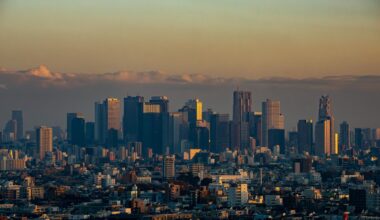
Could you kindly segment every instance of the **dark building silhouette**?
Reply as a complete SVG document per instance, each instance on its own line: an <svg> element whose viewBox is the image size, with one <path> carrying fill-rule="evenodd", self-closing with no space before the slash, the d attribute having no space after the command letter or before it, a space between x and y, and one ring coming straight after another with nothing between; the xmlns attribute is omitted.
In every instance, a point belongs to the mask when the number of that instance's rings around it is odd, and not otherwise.
<svg viewBox="0 0 380 220"><path fill-rule="evenodd" d="M86 122L85 126L85 130L86 144L89 145L93 145L95 142L95 123L93 122Z"/></svg>
<svg viewBox="0 0 380 220"><path fill-rule="evenodd" d="M108 129L107 133L107 137L106 141L107 147L112 148L117 148L118 146L119 134L118 136L119 132L117 129L111 128L112 129Z"/></svg>
<svg viewBox="0 0 380 220"><path fill-rule="evenodd" d="M156 104L148 103L144 103L143 112L142 136L143 150L143 155L146 157L148 148L151 148L155 154L164 154L169 146L169 113L160 113L160 106Z"/></svg>
<svg viewBox="0 0 380 220"><path fill-rule="evenodd" d="M142 131L143 115L144 97L140 96L134 96L136 97L129 96L125 98L124 99L124 104L123 127L123 135L125 143L139 141L143 140L142 139Z"/></svg>
<svg viewBox="0 0 380 220"><path fill-rule="evenodd" d="M81 117L76 117L71 120L71 126L70 130L71 134L70 133L71 140L70 138L70 143L74 145L81 146L81 147L85 146L85 137L86 139L85 132L85 119Z"/></svg>
<svg viewBox="0 0 380 220"><path fill-rule="evenodd" d="M210 151L216 153L222 152L230 146L230 126L229 115L227 114L212 114L210 118Z"/></svg>
<svg viewBox="0 0 380 220"><path fill-rule="evenodd" d="M96 143L101 144L103 144L105 139L104 129L105 125L105 120L104 118L105 110L103 106L103 103L99 102L96 102L95 105L95 139Z"/></svg>
<svg viewBox="0 0 380 220"><path fill-rule="evenodd" d="M251 92L247 91L234 91L233 94L233 121L236 122L248 121L248 115L251 111L252 105Z"/></svg>
<svg viewBox="0 0 380 220"><path fill-rule="evenodd" d="M249 115L249 136L255 139L257 147L261 145L261 141L262 131L261 133L262 125L262 116L261 112L251 112Z"/></svg>
<svg viewBox="0 0 380 220"><path fill-rule="evenodd" d="M340 124L340 125L339 146L341 150L344 150L349 149L351 147L350 144L350 129L349 124L345 121Z"/></svg>
<svg viewBox="0 0 380 220"><path fill-rule="evenodd" d="M66 129L67 139L69 142L70 144L72 132L71 129L72 125L71 127L72 119L73 119L77 117L83 117L83 114L82 113L74 112L76 113L71 112L73 113L67 113L66 120Z"/></svg>
<svg viewBox="0 0 380 220"><path fill-rule="evenodd" d="M362 129L360 128L356 128L354 129L355 141L355 147L359 149L363 147L363 136Z"/></svg>
<svg viewBox="0 0 380 220"><path fill-rule="evenodd" d="M314 154L313 147L312 149L313 143L313 122L310 120L299 120L297 125L298 143L297 141L298 147L298 151L299 153L306 152L313 154Z"/></svg>
<svg viewBox="0 0 380 220"><path fill-rule="evenodd" d="M280 154L285 154L285 130L283 129L269 129L268 132L268 147L273 151L275 146L278 145L280 148Z"/></svg>
<svg viewBox="0 0 380 220"><path fill-rule="evenodd" d="M196 138L195 147L199 148L203 150L207 150L208 152L210 145L210 132L208 127L204 126L197 126L196 129Z"/></svg>

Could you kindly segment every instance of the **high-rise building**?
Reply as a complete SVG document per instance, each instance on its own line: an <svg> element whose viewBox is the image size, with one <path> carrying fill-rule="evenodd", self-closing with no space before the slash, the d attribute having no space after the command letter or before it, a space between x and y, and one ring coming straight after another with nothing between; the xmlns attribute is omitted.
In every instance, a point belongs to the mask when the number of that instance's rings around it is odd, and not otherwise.
<svg viewBox="0 0 380 220"><path fill-rule="evenodd" d="M251 96L251 92L245 91L234 91L233 96L233 120L231 124L231 147L235 149L246 149L249 145L249 135L250 131L249 126L249 118L251 111L252 101Z"/></svg>
<svg viewBox="0 0 380 220"><path fill-rule="evenodd" d="M118 99L114 98L108 98L103 102L105 109L105 123L106 131L113 129L117 130L119 132L121 128L120 123L121 122L120 117L120 102Z"/></svg>
<svg viewBox="0 0 380 220"><path fill-rule="evenodd" d="M85 132L85 119L82 117L76 117L71 120L71 126L70 131L71 133L70 138L71 136L70 142L71 144L83 147L84 145L85 147L85 137L86 139Z"/></svg>
<svg viewBox="0 0 380 220"><path fill-rule="evenodd" d="M332 110L332 102L331 98L327 95L328 96L321 96L320 100L319 101L319 110L318 119L319 121L328 120L330 121L330 129L329 133L330 135L329 142L330 140L329 146L332 148L334 148L335 144L335 137L334 118ZM336 154L335 150L331 149L330 148L331 153Z"/></svg>
<svg viewBox="0 0 380 220"><path fill-rule="evenodd" d="M175 157L174 155L168 156L170 155L166 156L165 155L163 162L163 178L166 179L173 179L175 176Z"/></svg>
<svg viewBox="0 0 380 220"><path fill-rule="evenodd" d="M330 126L331 122L330 120L321 120L316 123L315 128L315 154L319 156L322 156L329 155L334 152L330 150L334 147L332 146L331 145L331 139L330 141L331 136L330 132L331 132Z"/></svg>
<svg viewBox="0 0 380 220"><path fill-rule="evenodd" d="M266 101L262 103L262 136L261 140L262 142L261 146L268 146L268 133L269 129L284 129L284 117L281 113L280 108L280 101L276 101L268 99Z"/></svg>
<svg viewBox="0 0 380 220"><path fill-rule="evenodd" d="M176 154L181 152L181 139L182 141L181 134L181 124L182 126L184 122L183 117L183 113L179 112L174 112L169 114L169 139L168 141L170 149L170 152L172 152Z"/></svg>
<svg viewBox="0 0 380 220"><path fill-rule="evenodd" d="M142 131L142 124L144 101L144 97L140 96L134 96L136 97L129 96L125 98L124 99L124 103L123 126L123 135L125 143L139 141L141 141Z"/></svg>
<svg viewBox="0 0 380 220"><path fill-rule="evenodd" d="M95 142L95 123L93 122L86 122L85 127L85 136L86 141L85 141L87 145L93 145Z"/></svg>
<svg viewBox="0 0 380 220"><path fill-rule="evenodd" d="M275 146L279 146L280 150L280 154L285 154L285 130L283 129L269 129L268 132L268 147L272 150L273 150Z"/></svg>
<svg viewBox="0 0 380 220"><path fill-rule="evenodd" d="M345 121L340 124L340 131L339 146L341 150L349 149L350 147L350 129L349 124Z"/></svg>
<svg viewBox="0 0 380 220"><path fill-rule="evenodd" d="M36 129L36 136L39 159L42 160L45 158L46 153L51 152L52 152L53 148L53 139L52 128L50 128L45 126L41 126Z"/></svg>
<svg viewBox="0 0 380 220"><path fill-rule="evenodd" d="M73 119L79 117L83 117L83 114L81 113L76 112L74 113L67 113L66 120L66 129L67 139L70 143L71 139L72 132L71 129L71 124Z"/></svg>
<svg viewBox="0 0 380 220"><path fill-rule="evenodd" d="M196 121L200 121L204 118L202 118L203 109L202 105L203 106L202 102L198 99L191 99L186 102L185 106L193 110L194 110L194 116L193 116ZM190 119L189 121L191 121Z"/></svg>
<svg viewBox="0 0 380 220"><path fill-rule="evenodd" d="M354 132L355 142L355 147L359 149L363 147L363 136L362 129L360 128L355 128L354 130L355 134Z"/></svg>
<svg viewBox="0 0 380 220"><path fill-rule="evenodd" d="M248 115L251 111L252 105L251 92L247 91L234 91L233 94L233 121L236 122L240 122L244 121L247 122L248 120Z"/></svg>
<svg viewBox="0 0 380 220"><path fill-rule="evenodd" d="M262 132L262 113L260 112L251 112L249 115L249 136L255 139L255 142L257 146L260 146L261 144Z"/></svg>
<svg viewBox="0 0 380 220"><path fill-rule="evenodd" d="M17 129L16 136L17 140L19 140L23 139L24 135L23 124L23 112L20 110L13 110L12 113L12 120L15 120L17 124Z"/></svg>
<svg viewBox="0 0 380 220"><path fill-rule="evenodd" d="M98 143L104 143L105 139L104 129L105 125L105 110L102 102L95 102L95 141Z"/></svg>
<svg viewBox="0 0 380 220"><path fill-rule="evenodd" d="M312 154L314 153L313 150L312 145L313 147L313 122L310 120L299 120L297 125L298 141L298 151L301 155L303 152L307 152Z"/></svg>
<svg viewBox="0 0 380 220"><path fill-rule="evenodd" d="M230 147L230 126L229 115L227 114L212 114L210 118L210 151L216 153L224 152L226 149Z"/></svg>
<svg viewBox="0 0 380 220"><path fill-rule="evenodd" d="M163 154L166 152L166 148L169 148L169 113L160 113L160 105L156 104L148 103L144 103L143 110L142 138L143 146L143 153L145 157L147 155L147 151L150 147L152 149L153 153L158 154Z"/></svg>
<svg viewBox="0 0 380 220"><path fill-rule="evenodd" d="M112 139L114 139L115 131L118 137L121 128L120 123L121 123L120 118L120 101L115 98L106 98L103 103L95 102L95 137L98 142L103 144L110 142L108 134L112 134Z"/></svg>
<svg viewBox="0 0 380 220"><path fill-rule="evenodd" d="M154 96L150 99L149 103L156 104L160 106L160 111L163 113L168 113L169 111L169 101L168 97L164 96Z"/></svg>

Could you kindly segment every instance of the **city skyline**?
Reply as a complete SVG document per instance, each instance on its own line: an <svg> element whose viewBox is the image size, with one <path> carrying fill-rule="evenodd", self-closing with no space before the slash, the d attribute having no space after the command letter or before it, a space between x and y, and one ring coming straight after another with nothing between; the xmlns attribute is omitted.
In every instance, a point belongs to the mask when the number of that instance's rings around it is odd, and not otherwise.
<svg viewBox="0 0 380 220"><path fill-rule="evenodd" d="M45 65L33 69L14 71L0 70L0 96L1 100L7 100L8 104L0 109L0 123L4 124L8 119L9 111L16 109L29 109L23 113L29 118L25 122L25 126L29 129L36 125L44 124L52 126L65 124L65 118L60 116L70 112L83 112L87 118L94 118L92 109L93 101L108 97L115 97L121 99L129 95L142 95L149 97L157 94L168 96L171 100L170 111L175 111L183 105L182 100L199 97L204 103L204 109L211 108L215 111L222 113L228 113L232 116L232 103L233 99L231 93L239 87L252 92L252 110L261 111L261 102L268 98L281 101L283 110L288 119L285 125L286 129L293 129L300 118L317 120L318 114L316 106L320 95L328 94L335 100L334 109L338 123L344 120L350 121L351 125L358 127L379 127L380 122L376 108L380 108L380 104L376 102L380 97L379 87L380 77L376 76L348 77L335 77L300 79L290 79L284 78L278 79L246 80L238 78L217 78L194 75L180 75L174 76L161 73L149 72L142 74L124 72L99 75L95 77L91 75L60 73L50 71ZM359 118L356 114L364 114ZM38 117L42 113L44 118Z"/></svg>
<svg viewBox="0 0 380 220"><path fill-rule="evenodd" d="M207 219L334 219L338 220L359 219L380 220L380 12L380 0L320 0L316 1L294 0L194 0L190 1L168 0L155 1L141 0L82 0L46 1L0 0L0 219Z"/></svg>

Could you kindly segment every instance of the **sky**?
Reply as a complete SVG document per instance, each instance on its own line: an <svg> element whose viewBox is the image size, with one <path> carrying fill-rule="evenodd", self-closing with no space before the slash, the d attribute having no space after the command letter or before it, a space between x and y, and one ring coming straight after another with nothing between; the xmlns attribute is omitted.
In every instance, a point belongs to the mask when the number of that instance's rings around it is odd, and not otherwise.
<svg viewBox="0 0 380 220"><path fill-rule="evenodd" d="M170 100L170 109L174 111L181 107L187 99L198 97L204 102L204 106L218 112L232 113L232 91L238 87L252 92L255 111L261 111L261 102L268 98L281 101L282 112L286 116L286 129L293 129L299 119L316 119L319 97L324 94L331 94L336 123L346 120L354 127L380 127L380 119L378 115L380 92L380 0L320 0L316 1L298 0L217 0L164 0L158 1L134 0L35 0L31 1L13 0L0 0L0 128L8 120L12 109L24 109L26 128L43 124L51 126L58 125L65 127L65 116L67 112L83 112L89 121L93 120L94 102L109 97L123 98L127 95L145 95L147 100L152 95L167 95Z"/></svg>
<svg viewBox="0 0 380 220"><path fill-rule="evenodd" d="M252 79L267 77L315 77L331 75L363 75L380 73L380 2L376 0L320 0L316 1L294 0L237 0L233 1L221 0L216 1L206 0L169 0L155 1L139 0L133 1L115 0L111 2L106 0L35 0L31 1L15 0L0 0L0 66L4 68L17 69L27 69L44 63L57 72L100 73L127 70L139 71L158 70L175 74L198 73L220 76L239 76Z"/></svg>

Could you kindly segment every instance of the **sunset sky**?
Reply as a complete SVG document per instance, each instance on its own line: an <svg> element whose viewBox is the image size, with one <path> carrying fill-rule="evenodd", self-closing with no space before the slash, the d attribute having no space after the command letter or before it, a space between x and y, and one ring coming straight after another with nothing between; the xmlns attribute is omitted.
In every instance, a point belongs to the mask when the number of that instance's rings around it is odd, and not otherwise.
<svg viewBox="0 0 380 220"><path fill-rule="evenodd" d="M254 79L265 77L320 77L330 75L357 75L380 74L380 2L376 0L320 0L316 1L300 0L236 0L232 1L218 0L163 0L159 1L91 0L35 0L31 1L11 0L0 0L0 67L8 69L27 69L44 63L52 70L58 72L91 73L100 73L127 70L139 71L158 70L171 74L198 73L215 76L231 77L236 76Z"/></svg>

